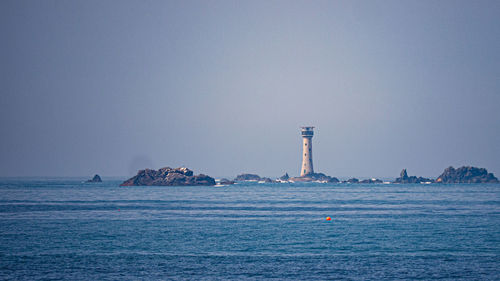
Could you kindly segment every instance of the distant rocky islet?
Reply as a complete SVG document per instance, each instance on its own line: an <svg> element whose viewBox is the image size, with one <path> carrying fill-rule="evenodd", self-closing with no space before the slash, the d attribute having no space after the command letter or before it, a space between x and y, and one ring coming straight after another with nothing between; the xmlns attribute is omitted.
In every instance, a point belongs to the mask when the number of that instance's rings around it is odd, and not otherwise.
<svg viewBox="0 0 500 281"><path fill-rule="evenodd" d="M231 185L240 182L282 183L285 182L309 182L332 183L340 183L339 178L328 176L322 173L314 173L299 177L289 177L288 173L274 180L267 177L261 177L257 174L245 173L238 175L232 180L223 178L217 181L213 178L205 174L194 175L193 171L185 167L175 168L165 167L158 170L150 169L139 170L135 176L122 183L121 186L200 186ZM465 166L456 169L452 167L446 168L442 174L434 180L428 178L413 176L408 176L406 169L402 170L399 177L395 179L392 183L396 184L443 183L500 183L494 175L483 168ZM351 184L379 184L384 182L375 178L360 180L356 178L352 178L341 182ZM96 180L97 174L92 181Z"/></svg>
<svg viewBox="0 0 500 281"><path fill-rule="evenodd" d="M456 169L450 166L451 167L446 168L442 174L436 179L435 183L499 183L499 181L492 173L488 173L487 169L474 167L466 166Z"/></svg>
<svg viewBox="0 0 500 281"><path fill-rule="evenodd" d="M216 185L215 179L204 174L194 175L193 171L185 167L175 168L165 167L158 170L150 169L139 170L137 175L123 182L120 186L209 186Z"/></svg>

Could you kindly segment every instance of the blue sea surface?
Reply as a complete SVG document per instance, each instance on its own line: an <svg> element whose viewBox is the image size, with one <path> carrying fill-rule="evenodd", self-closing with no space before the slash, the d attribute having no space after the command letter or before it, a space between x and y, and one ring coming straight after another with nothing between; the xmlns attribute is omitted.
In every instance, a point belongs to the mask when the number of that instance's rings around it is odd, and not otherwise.
<svg viewBox="0 0 500 281"><path fill-rule="evenodd" d="M119 187L120 181L107 181L97 184L82 183L80 179L0 179L0 280L178 280L265 279L308 280L398 280L402 279L483 280L500 280L500 184L433 185L411 184L398 185L388 184L264 184L252 183L218 187Z"/></svg>

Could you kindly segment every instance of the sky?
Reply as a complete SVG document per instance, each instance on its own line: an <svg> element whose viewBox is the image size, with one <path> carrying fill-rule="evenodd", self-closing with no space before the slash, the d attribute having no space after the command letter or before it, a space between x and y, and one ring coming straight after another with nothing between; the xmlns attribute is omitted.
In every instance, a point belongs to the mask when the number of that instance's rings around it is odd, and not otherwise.
<svg viewBox="0 0 500 281"><path fill-rule="evenodd" d="M182 166L216 177L233 177L243 172L275 177L288 173L298 176L301 162L300 126L315 126L313 157L315 171L338 177L397 177L404 167L410 175L437 177L446 167L468 165L483 167L500 176L500 1L419 0L395 1L209 1L52 1L1 0L0 5L0 176L110 176L129 177L139 169Z"/></svg>

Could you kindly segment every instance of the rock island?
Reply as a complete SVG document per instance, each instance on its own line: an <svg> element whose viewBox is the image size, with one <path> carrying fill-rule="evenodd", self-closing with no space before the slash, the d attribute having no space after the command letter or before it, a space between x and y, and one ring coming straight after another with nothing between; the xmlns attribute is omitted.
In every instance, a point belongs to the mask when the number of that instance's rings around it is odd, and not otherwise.
<svg viewBox="0 0 500 281"><path fill-rule="evenodd" d="M175 168L165 167L158 170L150 169L139 170L137 175L123 182L120 186L201 186L211 186L216 184L215 179L204 174L194 175L193 171L185 167Z"/></svg>

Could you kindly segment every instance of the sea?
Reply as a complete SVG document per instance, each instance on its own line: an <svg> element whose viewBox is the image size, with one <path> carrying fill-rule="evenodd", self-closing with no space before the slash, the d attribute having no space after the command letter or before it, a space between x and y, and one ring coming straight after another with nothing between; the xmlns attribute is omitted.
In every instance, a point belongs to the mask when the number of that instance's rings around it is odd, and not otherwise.
<svg viewBox="0 0 500 281"><path fill-rule="evenodd" d="M121 179L106 180L102 183L84 183L83 179L67 178L0 178L0 280L301 280L500 280L500 184L398 184L245 183L228 186L156 187L120 187Z"/></svg>

